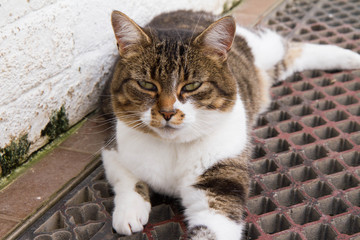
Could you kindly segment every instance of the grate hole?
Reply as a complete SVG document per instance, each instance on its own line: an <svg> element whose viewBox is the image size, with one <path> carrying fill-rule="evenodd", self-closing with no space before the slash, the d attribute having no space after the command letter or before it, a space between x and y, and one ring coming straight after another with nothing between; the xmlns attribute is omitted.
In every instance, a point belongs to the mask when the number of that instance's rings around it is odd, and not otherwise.
<svg viewBox="0 0 360 240"><path fill-rule="evenodd" d="M354 134L351 136L351 140L356 144L354 145L360 145L360 131L358 134Z"/></svg>
<svg viewBox="0 0 360 240"><path fill-rule="evenodd" d="M310 90L314 88L315 87L308 82L299 82L301 83L294 84L293 87L295 89L298 91L305 91ZM308 40L313 40L319 38L317 37L315 38L311 38Z"/></svg>
<svg viewBox="0 0 360 240"><path fill-rule="evenodd" d="M352 96L342 96L340 97L339 97L335 99L336 101L337 102L343 105L349 105L354 104L358 102L359 101Z"/></svg>
<svg viewBox="0 0 360 240"><path fill-rule="evenodd" d="M306 133L301 133L303 134L298 134L292 137L291 136L291 140L294 144L299 145L304 145L315 142L316 139L311 135Z"/></svg>
<svg viewBox="0 0 360 240"><path fill-rule="evenodd" d="M305 200L305 198L301 193L299 190L292 188L290 189L288 189L280 191L275 195L276 199L279 203L280 204L287 207L301 203Z"/></svg>
<svg viewBox="0 0 360 240"><path fill-rule="evenodd" d="M70 220L72 223L78 224L82 224L92 220L101 220L105 219L105 215L100 211L100 207L97 205L93 204L89 204L81 207L75 207L66 209L66 215L67 213L70 217L71 215Z"/></svg>
<svg viewBox="0 0 360 240"><path fill-rule="evenodd" d="M329 22L328 25L332 27L337 27L342 25L342 23L338 21L331 21L333 22Z"/></svg>
<svg viewBox="0 0 360 240"><path fill-rule="evenodd" d="M254 130L255 135L259 138L266 139L276 137L279 133L275 128L269 127L264 127L266 128L262 128Z"/></svg>
<svg viewBox="0 0 360 240"><path fill-rule="evenodd" d="M253 162L252 166L254 170L257 174L264 174L270 172L275 172L278 167L274 161L273 160L265 159L266 160L262 160L254 162Z"/></svg>
<svg viewBox="0 0 360 240"><path fill-rule="evenodd" d="M88 189L90 188L88 187L81 189L76 195L66 202L65 206L76 205L82 203L84 203L94 201L94 195L92 191Z"/></svg>
<svg viewBox="0 0 360 240"><path fill-rule="evenodd" d="M359 40L360 38L360 34L353 34L351 37L352 40ZM356 22L358 21L354 19L355 23Z"/></svg>
<svg viewBox="0 0 360 240"><path fill-rule="evenodd" d="M93 188L97 191L101 198L108 198L114 196L114 194L109 184L104 182L99 182L101 183L95 183L93 186Z"/></svg>
<svg viewBox="0 0 360 240"><path fill-rule="evenodd" d="M350 74L340 74L335 77L337 81L343 82L347 82L353 80L354 78L354 76Z"/></svg>
<svg viewBox="0 0 360 240"><path fill-rule="evenodd" d="M263 182L269 189L273 189L273 190L289 186L291 183L291 182L287 176L283 174L277 173L278 174L274 174L266 176L262 179L264 180Z"/></svg>
<svg viewBox="0 0 360 240"><path fill-rule="evenodd" d="M276 112L271 112L267 114L267 116L271 122L272 121L279 122L287 120L291 118L290 114L284 111L274 111Z"/></svg>
<svg viewBox="0 0 360 240"><path fill-rule="evenodd" d="M355 16L359 16L360 15L360 11L355 11L351 13L351 14Z"/></svg>
<svg viewBox="0 0 360 240"><path fill-rule="evenodd" d="M279 109L280 107L280 105L276 102L272 102L269 108L269 111L274 111Z"/></svg>
<svg viewBox="0 0 360 240"><path fill-rule="evenodd" d="M280 214L271 214L273 215L266 216L262 218L261 217L260 224L261 226L264 231L269 234L272 234L283 231L290 228L291 226L289 222L284 215Z"/></svg>
<svg viewBox="0 0 360 240"><path fill-rule="evenodd" d="M342 28L341 28L336 31L341 34L345 34L353 31L349 28L346 27Z"/></svg>
<svg viewBox="0 0 360 240"><path fill-rule="evenodd" d="M66 231L58 231L50 235L48 234L41 235L34 238L34 240L64 240L71 239L72 236L70 232Z"/></svg>
<svg viewBox="0 0 360 240"><path fill-rule="evenodd" d="M310 78L314 78L322 76L322 72L318 70L311 70L309 71L304 71L303 74L305 77Z"/></svg>
<svg viewBox="0 0 360 240"><path fill-rule="evenodd" d="M326 157L328 153L328 152L323 146L319 145L312 145L305 148L305 155L310 159L315 160Z"/></svg>
<svg viewBox="0 0 360 240"><path fill-rule="evenodd" d="M326 97L325 96L323 93L322 93L318 91L310 91L306 93L305 92L304 97L310 100L318 100Z"/></svg>
<svg viewBox="0 0 360 240"><path fill-rule="evenodd" d="M257 229L253 223L247 223L246 226L244 234L245 239L247 240L258 239L260 235L260 233L258 229Z"/></svg>
<svg viewBox="0 0 360 240"><path fill-rule="evenodd" d="M345 49L349 49L352 50L356 48L357 46L353 44L348 43L347 45L346 43Z"/></svg>
<svg viewBox="0 0 360 240"><path fill-rule="evenodd" d="M278 157L280 164L286 167L291 167L299 165L301 165L303 162L304 161L300 154L292 152L290 153L282 154L278 156Z"/></svg>
<svg viewBox="0 0 360 240"><path fill-rule="evenodd" d="M322 212L323 213L327 215L333 216L346 212L346 211L348 207L342 199L330 197L319 201L318 207Z"/></svg>
<svg viewBox="0 0 360 240"><path fill-rule="evenodd" d="M311 26L311 30L316 32L326 30L326 27L322 25L318 24Z"/></svg>
<svg viewBox="0 0 360 240"><path fill-rule="evenodd" d="M343 170L344 168L337 160L333 159L325 159L325 160L317 162L316 165L320 171L324 174L331 174L339 172Z"/></svg>
<svg viewBox="0 0 360 240"><path fill-rule="evenodd" d="M103 222L99 222L101 223L91 223L84 226L77 227L74 229L76 234L76 239L79 240L85 240L90 239L95 236L95 234L99 232L101 230L105 223Z"/></svg>
<svg viewBox="0 0 360 240"><path fill-rule="evenodd" d="M341 14L338 14L334 17L342 19L349 17L350 16L344 13L339 13Z"/></svg>
<svg viewBox="0 0 360 240"><path fill-rule="evenodd" d="M264 126L268 124L268 120L263 116L262 116L258 118L256 126L259 127Z"/></svg>
<svg viewBox="0 0 360 240"><path fill-rule="evenodd" d="M151 232L153 236L157 236L157 239L180 239L180 238L184 233L179 223L174 222L170 222L162 225L156 226L155 226L153 231L151 231ZM144 239L144 236L143 238L140 239Z"/></svg>
<svg viewBox="0 0 360 240"><path fill-rule="evenodd" d="M253 152L253 157L254 159L263 157L267 154L266 153L263 147L259 146L256 146Z"/></svg>
<svg viewBox="0 0 360 240"><path fill-rule="evenodd" d="M359 91L360 89L360 82L356 81L354 82L348 83L344 85L345 87L351 91Z"/></svg>
<svg viewBox="0 0 360 240"><path fill-rule="evenodd" d="M357 23L357 20L353 18L349 18L351 19L344 20L344 23L351 24ZM351 39L356 40L358 39L353 39L353 38Z"/></svg>
<svg viewBox="0 0 360 240"><path fill-rule="evenodd" d="M324 78L322 79L318 79L314 80L314 82L316 85L324 87L327 86L333 85L336 81L336 79Z"/></svg>
<svg viewBox="0 0 360 240"><path fill-rule="evenodd" d="M340 152L346 151L352 149L353 147L353 146L348 140L341 138L337 138L339 139L330 140L328 143L329 148L333 151Z"/></svg>
<svg viewBox="0 0 360 240"><path fill-rule="evenodd" d="M343 174L331 177L331 182L336 188L344 190L351 188L356 187L359 185L359 181L352 175L348 173L344 174Z"/></svg>
<svg viewBox="0 0 360 240"><path fill-rule="evenodd" d="M359 216L349 215L345 215L347 216L342 216L334 219L333 221L334 221L335 228L341 233L349 235L352 235L356 233L360 232L360 218Z"/></svg>
<svg viewBox="0 0 360 240"><path fill-rule="evenodd" d="M288 87L280 86L282 87L272 88L271 91L275 96L279 96L279 97L291 94L292 92L292 90Z"/></svg>
<svg viewBox="0 0 360 240"><path fill-rule="evenodd" d="M293 82L297 82L303 80L303 78L300 73L296 73L294 74L290 77L285 80L286 81Z"/></svg>
<svg viewBox="0 0 360 240"><path fill-rule="evenodd" d="M290 170L290 173L293 178L297 181L303 182L306 181L313 179L314 179L318 176L317 175L314 170L310 167L309 167L302 166L295 169Z"/></svg>
<svg viewBox="0 0 360 240"><path fill-rule="evenodd" d="M347 109L349 113L350 113L355 116L360 116L360 106L352 106L354 107L350 107Z"/></svg>
<svg viewBox="0 0 360 240"><path fill-rule="evenodd" d="M305 106L301 106L295 107L290 111L294 114L298 116L303 116L310 115L314 111L310 106L304 105Z"/></svg>
<svg viewBox="0 0 360 240"><path fill-rule="evenodd" d="M289 210L290 215L294 222L298 224L303 225L307 223L319 220L321 216L313 207L307 206L302 206L294 208L293 208Z"/></svg>
<svg viewBox="0 0 360 240"><path fill-rule="evenodd" d="M327 139L332 138L338 136L339 136L339 132L334 128L330 127L322 127L324 128L316 129L314 132L319 138L323 139Z"/></svg>
<svg viewBox="0 0 360 240"><path fill-rule="evenodd" d="M287 123L283 123L279 125L279 126L281 130L281 131L285 132L290 133L296 132L301 130L304 128L297 122L285 122Z"/></svg>
<svg viewBox="0 0 360 240"><path fill-rule="evenodd" d="M260 197L258 198L252 199L248 201L247 206L248 209L252 214L261 215L265 213L271 212L275 210L276 209L276 205L274 203L270 198L266 197Z"/></svg>
<svg viewBox="0 0 360 240"><path fill-rule="evenodd" d="M339 95L344 93L346 92L343 88L336 86L334 87L329 87L325 89L325 91L328 95L333 96Z"/></svg>
<svg viewBox="0 0 360 240"><path fill-rule="evenodd" d="M35 232L36 233L40 233L51 232L55 230L63 229L67 227L67 225L65 222L65 218L60 211L57 211L42 224Z"/></svg>
<svg viewBox="0 0 360 240"><path fill-rule="evenodd" d="M304 228L305 235L307 240L335 240L337 235L335 231L330 227L330 225L319 223L317 224L311 225Z"/></svg>
<svg viewBox="0 0 360 240"><path fill-rule="evenodd" d="M325 114L326 117L331 121L335 121L335 122L344 120L348 118L349 117L345 112L340 110L335 110L337 111L332 111Z"/></svg>
<svg viewBox="0 0 360 240"><path fill-rule="evenodd" d="M357 190L347 192L346 194L348 201L352 203L355 206L360 207L360 191L359 189L355 189Z"/></svg>
<svg viewBox="0 0 360 240"><path fill-rule="evenodd" d="M302 35L308 34L309 32L309 30L307 29L301 29L299 34Z"/></svg>
<svg viewBox="0 0 360 240"><path fill-rule="evenodd" d="M342 155L343 158L346 164L350 166L355 167L360 166L360 153L356 151L351 152L347 153L346 153Z"/></svg>
<svg viewBox="0 0 360 240"><path fill-rule="evenodd" d="M107 200L102 202L102 204L104 207L106 211L109 215L113 215L112 214L114 207L114 201L112 198L111 200Z"/></svg>
<svg viewBox="0 0 360 240"><path fill-rule="evenodd" d="M251 197L255 196L260 195L263 190L263 189L260 185L259 183L254 180L253 179L250 183L250 186L249 197Z"/></svg>
<svg viewBox="0 0 360 240"><path fill-rule="evenodd" d="M320 101L316 103L315 107L318 109L323 111L333 109L337 106L336 105L334 102L327 100L323 101Z"/></svg>
<svg viewBox="0 0 360 240"><path fill-rule="evenodd" d="M317 181L307 184L305 184L304 187L305 192L311 197L315 198L319 198L324 196L329 195L332 193L332 190L328 184L322 181Z"/></svg>
<svg viewBox="0 0 360 240"><path fill-rule="evenodd" d="M276 139L272 140L269 140L266 145L267 145L267 147L270 151L271 152L278 153L283 152L289 150L290 145L289 144L286 140L280 139Z"/></svg>
<svg viewBox="0 0 360 240"><path fill-rule="evenodd" d="M286 232L286 233L279 235L273 237L272 239L277 240L302 240L302 239L298 233L294 232Z"/></svg>
<svg viewBox="0 0 360 240"><path fill-rule="evenodd" d="M350 122L346 122L338 124L337 127L342 131L347 133L351 133L360 131L360 126L357 122L353 121L348 121Z"/></svg>
<svg viewBox="0 0 360 240"><path fill-rule="evenodd" d="M296 96L287 96L289 97L285 97L280 100L281 104L282 104L290 106L298 105L302 103L303 101L300 97Z"/></svg>

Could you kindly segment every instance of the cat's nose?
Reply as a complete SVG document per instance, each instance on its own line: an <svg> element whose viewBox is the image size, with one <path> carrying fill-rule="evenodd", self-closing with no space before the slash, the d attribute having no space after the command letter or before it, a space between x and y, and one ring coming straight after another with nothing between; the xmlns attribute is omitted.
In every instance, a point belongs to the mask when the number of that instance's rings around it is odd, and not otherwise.
<svg viewBox="0 0 360 240"><path fill-rule="evenodd" d="M166 121L168 121L176 114L176 110L167 111L165 110L161 110L159 111L162 116L163 116Z"/></svg>

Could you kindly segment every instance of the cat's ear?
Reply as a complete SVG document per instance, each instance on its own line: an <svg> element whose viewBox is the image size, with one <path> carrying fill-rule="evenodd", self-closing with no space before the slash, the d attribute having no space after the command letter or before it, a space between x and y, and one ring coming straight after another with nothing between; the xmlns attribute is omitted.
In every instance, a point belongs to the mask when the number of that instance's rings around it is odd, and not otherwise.
<svg viewBox="0 0 360 240"><path fill-rule="evenodd" d="M206 52L211 54L215 54L219 56L225 60L227 57L227 53L231 48L235 35L236 25L233 17L227 16L220 19L213 23L195 38L194 43L198 45L203 48Z"/></svg>
<svg viewBox="0 0 360 240"><path fill-rule="evenodd" d="M119 11L113 11L111 15L111 19L112 25L117 42L120 55L123 56L128 53L135 50L141 44L147 44L151 43L151 39L136 23L123 13Z"/></svg>

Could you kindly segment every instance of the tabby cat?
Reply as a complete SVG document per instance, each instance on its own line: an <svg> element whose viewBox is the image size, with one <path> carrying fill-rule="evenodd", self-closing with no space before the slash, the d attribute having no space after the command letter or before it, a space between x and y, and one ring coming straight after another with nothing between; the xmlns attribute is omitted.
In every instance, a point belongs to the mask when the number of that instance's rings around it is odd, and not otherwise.
<svg viewBox="0 0 360 240"><path fill-rule="evenodd" d="M203 12L179 11L159 15L143 28L119 11L114 11L111 19L120 57L115 69L110 88L111 94L111 104L116 120L116 132L117 148L103 151L102 156L106 175L115 192L113 218L113 227L118 233L128 235L143 230L143 226L147 223L151 206L149 198L149 187L154 191L179 198L183 206L188 226L188 239L240 240L244 226L243 211L249 191L249 157L251 150L249 133L258 114L266 110L270 102L269 88L278 80L282 80L296 72L308 69L349 69L360 68L360 54L334 46L290 42L270 30L251 31L237 26L230 15L216 20L216 16Z"/></svg>

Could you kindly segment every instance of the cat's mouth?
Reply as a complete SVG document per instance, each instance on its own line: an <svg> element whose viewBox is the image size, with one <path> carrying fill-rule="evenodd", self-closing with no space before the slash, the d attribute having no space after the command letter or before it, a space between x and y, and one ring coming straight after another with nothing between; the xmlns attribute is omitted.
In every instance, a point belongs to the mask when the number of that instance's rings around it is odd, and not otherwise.
<svg viewBox="0 0 360 240"><path fill-rule="evenodd" d="M180 128L177 128L173 126L171 126L171 125L167 123L166 125L160 128L159 129L166 132L173 132L179 129Z"/></svg>

